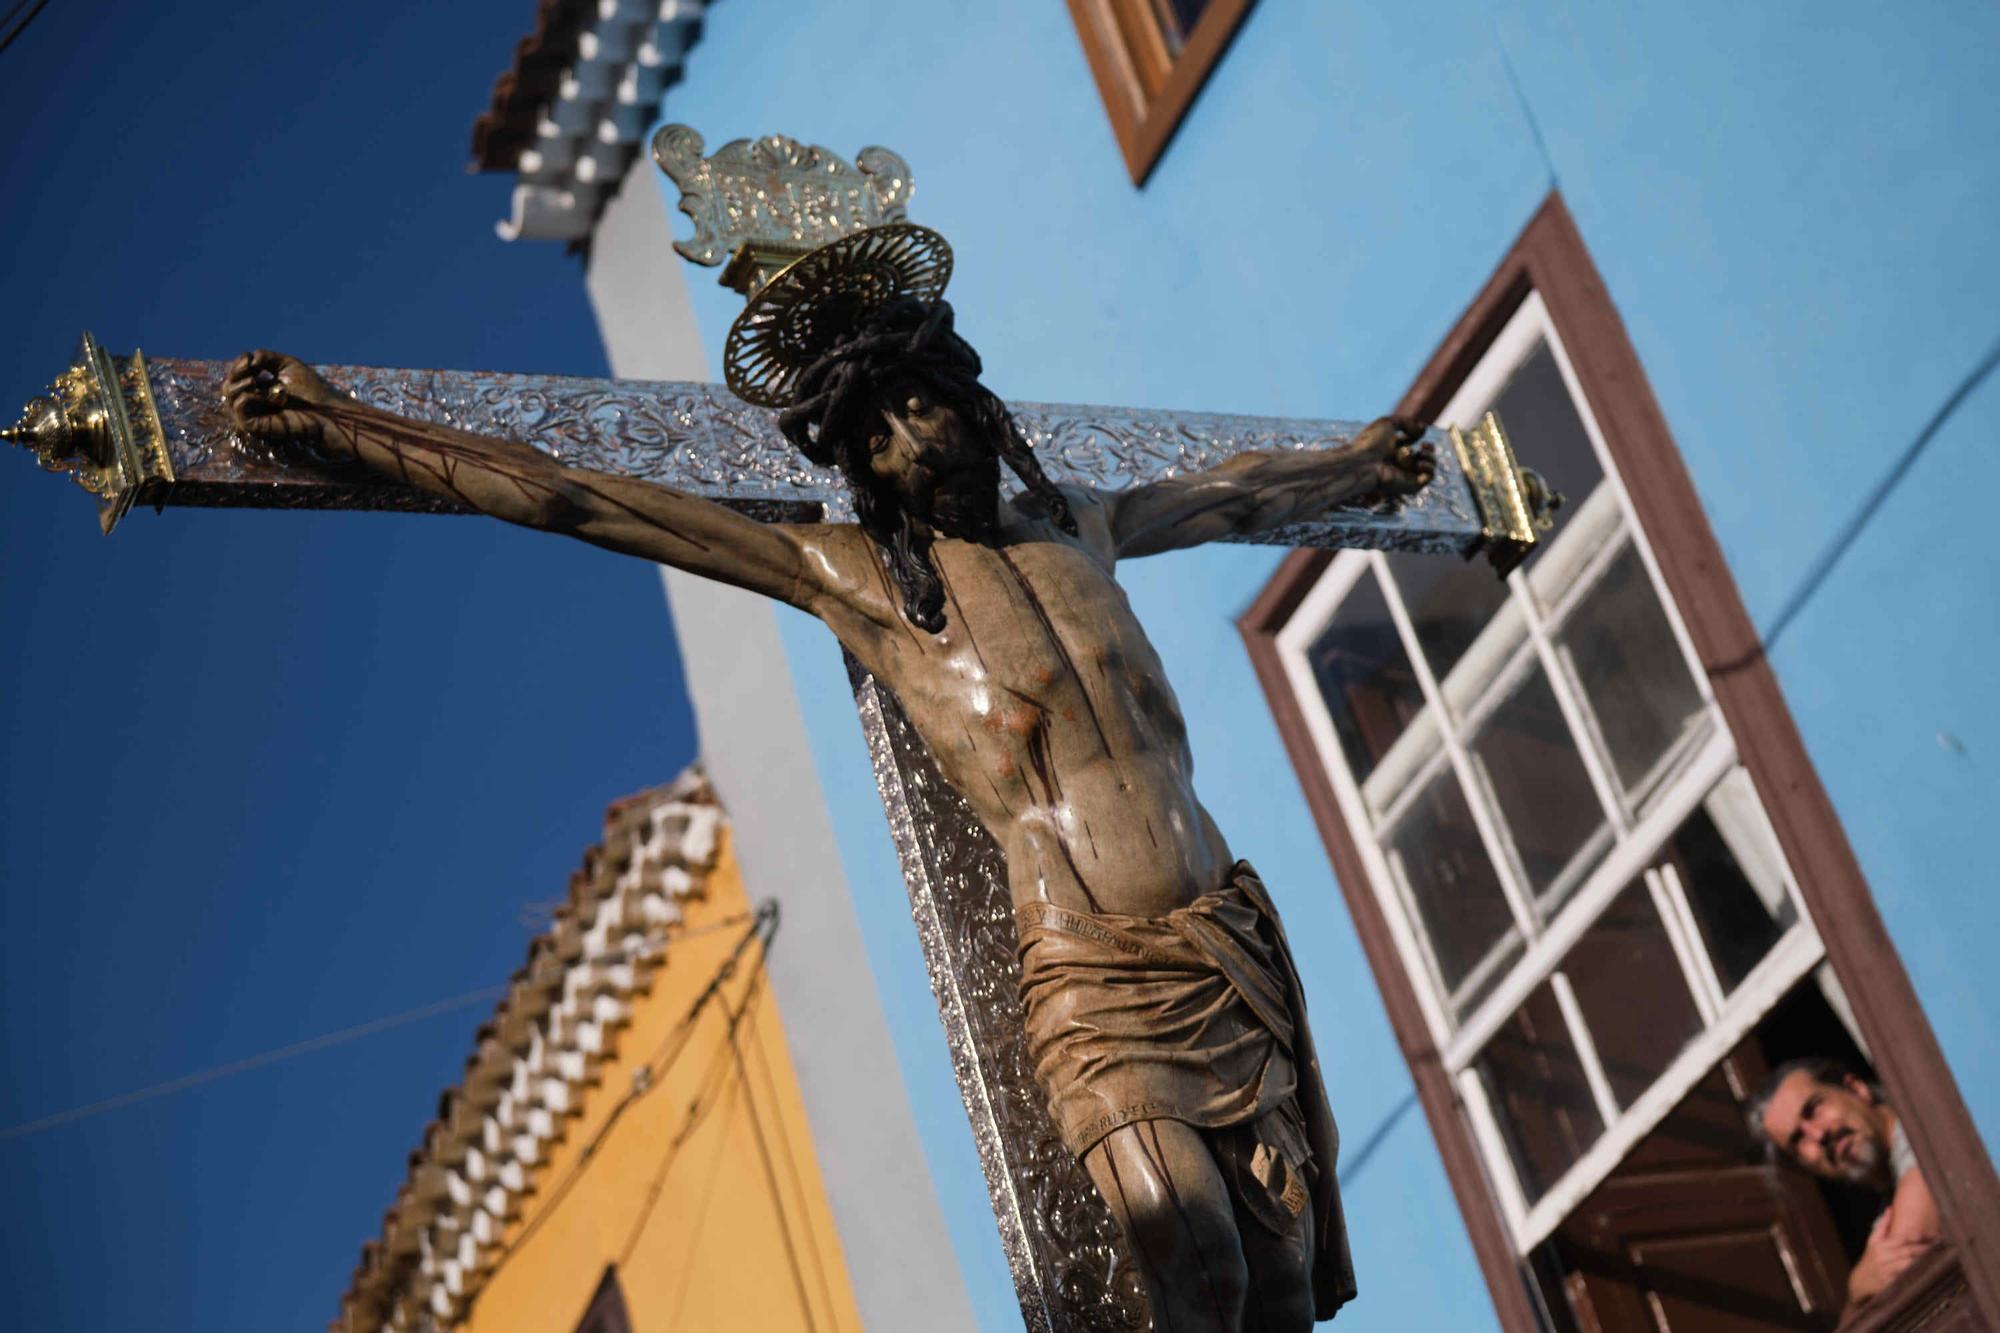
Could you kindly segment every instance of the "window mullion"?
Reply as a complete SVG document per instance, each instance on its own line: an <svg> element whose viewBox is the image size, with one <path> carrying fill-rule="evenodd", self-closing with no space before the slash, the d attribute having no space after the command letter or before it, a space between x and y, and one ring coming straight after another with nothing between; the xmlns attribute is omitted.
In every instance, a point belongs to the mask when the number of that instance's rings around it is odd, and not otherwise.
<svg viewBox="0 0 2000 1333"><path fill-rule="evenodd" d="M1597 585L1617 556L1632 530L1620 508L1608 520L1611 530L1601 538L1601 545L1587 556L1573 573L1569 582L1544 602L1536 597L1536 604L1545 622L1552 624L1566 620L1571 612ZM1529 596L1536 596L1531 586Z"/></svg>
<svg viewBox="0 0 2000 1333"><path fill-rule="evenodd" d="M1549 984L1570 1032L1572 1042L1604 1127L1608 1130L1619 1119L1619 1107L1590 1035L1579 1004L1566 976L1559 970L1550 974Z"/></svg>
<svg viewBox="0 0 2000 1333"><path fill-rule="evenodd" d="M1637 522L1623 486L1619 484L1618 495L1626 510L1627 520L1634 534L1635 548L1647 572L1654 594L1662 609L1700 696L1711 709L1716 708L1714 689L1707 668L1696 652L1679 607L1668 593L1656 557Z"/></svg>
<svg viewBox="0 0 2000 1333"><path fill-rule="evenodd" d="M1645 878L1705 1027L1714 1024L1725 1000L1725 993L1701 938L1678 873L1671 862L1647 869Z"/></svg>
<svg viewBox="0 0 2000 1333"><path fill-rule="evenodd" d="M1386 604L1430 709L1436 718L1440 737L1487 855L1525 942L1533 940L1538 933L1530 899L1518 880L1503 835L1485 797L1485 785L1476 782L1469 755L1465 751L1461 735L1445 704L1441 688L1424 656L1400 592L1387 567L1386 558L1379 552L1369 553L1381 586Z"/></svg>
<svg viewBox="0 0 2000 1333"><path fill-rule="evenodd" d="M1414 625L1402 600L1400 587L1388 567L1386 558L1379 550L1367 553L1367 559L1377 579L1407 659L1417 677L1428 708L1436 718L1441 738L1449 745L1458 742L1457 730L1450 712L1445 706L1440 682L1434 675L1414 629Z"/></svg>
<svg viewBox="0 0 2000 1333"><path fill-rule="evenodd" d="M1347 825L1356 832L1355 849L1363 862L1368 890L1378 905L1431 1038L1441 1048L1450 1038L1456 1020L1446 1012L1446 1001L1428 968L1429 949L1403 895L1399 878L1381 844L1364 795L1342 755L1328 712L1306 658L1307 649L1362 578L1370 577L1371 566L1362 551L1343 551L1333 560L1278 638L1281 662L1313 739L1322 772L1326 775Z"/></svg>
<svg viewBox="0 0 2000 1333"><path fill-rule="evenodd" d="M1413 894L1410 890L1408 876L1401 863L1402 858L1395 852L1383 848L1382 857L1391 873L1390 883L1393 903L1410 925L1411 942L1423 961L1430 983L1440 1002L1440 1013L1456 1011L1452 993L1444 982L1444 970Z"/></svg>
<svg viewBox="0 0 2000 1333"><path fill-rule="evenodd" d="M1656 803L1635 827L1634 836L1615 846L1550 922L1548 932L1532 946L1505 980L1460 1025L1445 1054L1453 1068L1466 1064L1532 991L1616 895L1645 868L1645 862L1735 761L1726 737L1712 737L1681 774L1686 789Z"/></svg>
<svg viewBox="0 0 2000 1333"><path fill-rule="evenodd" d="M1487 1178L1495 1185L1501 1210L1510 1234L1518 1239L1523 1234L1528 1216L1528 1204L1485 1087L1474 1070L1457 1071L1456 1081L1461 1107L1487 1162Z"/></svg>
<svg viewBox="0 0 2000 1333"><path fill-rule="evenodd" d="M1508 946L1512 940L1512 935L1505 935L1494 941L1480 961L1469 971L1452 992L1449 998L1456 1012L1464 1012L1459 997L1476 995L1487 988L1495 972L1508 970L1518 961L1518 957L1510 958Z"/></svg>
<svg viewBox="0 0 2000 1333"><path fill-rule="evenodd" d="M1524 582L1515 582L1511 592L1521 606L1530 639L1556 699L1603 812L1621 839L1630 833L1630 815L1624 797L1606 763L1596 727L1574 685L1569 672L1549 634L1548 627Z"/></svg>
<svg viewBox="0 0 2000 1333"><path fill-rule="evenodd" d="M1570 1212L1603 1181L1637 1142L1658 1125L1714 1065L1738 1044L1764 1014L1823 957L1822 946L1810 930L1796 925L1779 940L1732 997L1717 1021L1688 1044L1614 1127L1609 1125L1593 1146L1533 1204L1516 1235L1523 1252L1547 1238Z"/></svg>
<svg viewBox="0 0 2000 1333"><path fill-rule="evenodd" d="M1563 340L1544 306L1538 312L1546 340L1581 422L1600 460L1604 481L1612 485L1628 531L1633 534L1638 553L1647 571L1656 599L1660 602L1700 696L1705 703L1714 704L1713 685L1683 621L1680 609L1669 593L1633 503L1613 460L1595 415L1567 353Z"/></svg>
<svg viewBox="0 0 2000 1333"><path fill-rule="evenodd" d="M1375 830L1387 830L1397 825L1443 766L1449 762L1448 750L1440 744L1438 752L1424 761L1396 795L1383 809L1374 826Z"/></svg>

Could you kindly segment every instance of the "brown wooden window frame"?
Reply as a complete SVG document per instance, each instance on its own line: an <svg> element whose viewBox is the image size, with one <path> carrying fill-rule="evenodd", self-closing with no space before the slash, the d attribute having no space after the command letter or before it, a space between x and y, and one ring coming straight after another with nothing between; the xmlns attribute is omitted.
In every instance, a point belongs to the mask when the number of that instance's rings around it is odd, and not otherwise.
<svg viewBox="0 0 2000 1333"><path fill-rule="evenodd" d="M1883 1079L1897 1094L1897 1109L1937 1201L1947 1241L1978 1311L2000 1327L2000 1182L1814 769L1634 349L1560 194L1552 192L1399 403L1397 413L1433 420L1530 294L1539 293L1605 437L1636 514L1781 846ZM1313 814L1404 1053L1504 1330L1525 1333L1543 1327L1450 1076L1431 1038L1419 1000L1278 653L1277 636L1334 558L1329 551L1294 551L1237 622ZM1935 1295L1939 1260L1925 1266L1928 1280L1906 1281L1867 1310L1871 1327Z"/></svg>
<svg viewBox="0 0 2000 1333"><path fill-rule="evenodd" d="M1177 52L1172 51L1149 0L1067 0L1069 8L1133 184L1142 186L1255 0L1211 0Z"/></svg>

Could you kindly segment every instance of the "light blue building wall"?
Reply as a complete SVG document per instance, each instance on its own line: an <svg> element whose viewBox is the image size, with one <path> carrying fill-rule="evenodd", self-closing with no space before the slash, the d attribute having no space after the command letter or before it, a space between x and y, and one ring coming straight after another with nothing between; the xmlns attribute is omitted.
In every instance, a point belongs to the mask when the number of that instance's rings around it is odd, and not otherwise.
<svg viewBox="0 0 2000 1333"><path fill-rule="evenodd" d="M2000 340L1999 159L2000 92L1987 67L2000 42L2000 15L1987 5L1673 7L1426 2L1389 6L1267 0L1254 10L1143 191L1129 185L1074 30L1062 7L910 0L814 7L719 3L664 113L722 140L778 130L849 152L880 141L905 154L917 174L913 218L946 232L958 253L951 299L1004 397L1298 415L1369 417L1392 405L1552 186L1559 185L1627 326L1892 934L1988 1143L2000 1133L2000 1067L1987 832L2000 808L2000 717L1991 689L2000 607L1987 521L2000 479L2000 388L1976 381ZM1276 565L1277 551L1225 548L1139 561L1122 574L1187 707L1201 793L1231 840L1272 882L1300 956L1348 1152L1344 1173L1363 1295L1343 1327L1459 1330L1492 1325L1491 1305L1375 987L1233 622ZM957 1254L983 1323L1000 1330L1018 1319L837 651L816 623L789 615L783 632L844 861ZM739 298L697 280L694 302L713 366Z"/></svg>

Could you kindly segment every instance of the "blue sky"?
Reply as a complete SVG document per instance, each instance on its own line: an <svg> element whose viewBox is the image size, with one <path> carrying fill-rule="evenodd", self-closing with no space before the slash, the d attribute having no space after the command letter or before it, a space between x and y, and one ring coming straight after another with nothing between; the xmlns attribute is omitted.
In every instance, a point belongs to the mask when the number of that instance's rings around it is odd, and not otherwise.
<svg viewBox="0 0 2000 1333"><path fill-rule="evenodd" d="M677 773L695 750L670 623L650 567L475 519L183 511L133 513L110 540L98 536L89 498L10 448L0 455L0 713L8 730L0 793L0 1128L496 983L521 961L533 906L558 897L609 800ZM510 178L465 175L470 126L532 17L532 4L369 3L196 10L129 3L52 5L0 60L9 261L0 275L0 410L41 390L86 327L114 351L220 359L265 344L317 361L605 374L576 258L494 237ZM23 1138L0 1139L0 1282L19 1330L323 1328L485 1006L479 1005Z"/></svg>

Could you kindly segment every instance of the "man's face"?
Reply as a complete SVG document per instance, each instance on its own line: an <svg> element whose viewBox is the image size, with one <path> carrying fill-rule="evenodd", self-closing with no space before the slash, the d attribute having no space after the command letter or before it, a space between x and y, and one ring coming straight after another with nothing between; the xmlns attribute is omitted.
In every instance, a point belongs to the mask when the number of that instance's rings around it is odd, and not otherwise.
<svg viewBox="0 0 2000 1333"><path fill-rule="evenodd" d="M895 495L905 510L943 535L977 539L991 535L997 521L999 472L996 454L973 436L974 426L949 406L938 402L928 387L913 378L887 383L883 394L881 424L868 441L867 469Z"/></svg>
<svg viewBox="0 0 2000 1333"><path fill-rule="evenodd" d="M1811 1173L1829 1179L1858 1184L1880 1184L1889 1151L1879 1124L1878 1109L1865 1084L1851 1078L1838 1084L1822 1083L1806 1070L1796 1070L1781 1083L1764 1110L1763 1126L1771 1142Z"/></svg>

